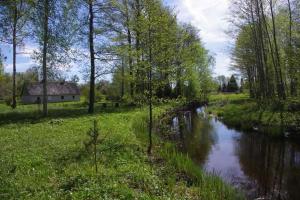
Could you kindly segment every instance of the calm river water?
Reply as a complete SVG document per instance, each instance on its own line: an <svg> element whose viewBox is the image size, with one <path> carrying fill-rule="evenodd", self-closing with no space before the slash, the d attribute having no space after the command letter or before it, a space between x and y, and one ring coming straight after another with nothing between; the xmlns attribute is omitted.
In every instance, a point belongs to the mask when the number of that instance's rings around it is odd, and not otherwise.
<svg viewBox="0 0 300 200"><path fill-rule="evenodd" d="M289 140L273 139L262 134L252 133L245 133L229 128L216 118L207 116L204 109L200 108L194 111L186 111L172 119L172 129L175 133L174 137L181 140L181 151L187 153L197 164L208 172L217 174L225 181L242 190L246 195L248 199L254 199L258 198L265 199L277 199L300 200L300 147L299 142L293 142Z"/></svg>

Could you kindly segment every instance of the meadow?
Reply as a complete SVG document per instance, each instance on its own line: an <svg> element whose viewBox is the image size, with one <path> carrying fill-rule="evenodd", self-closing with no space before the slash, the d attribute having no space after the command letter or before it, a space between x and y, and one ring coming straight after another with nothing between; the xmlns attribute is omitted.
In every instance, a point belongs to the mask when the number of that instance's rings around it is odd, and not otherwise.
<svg viewBox="0 0 300 200"><path fill-rule="evenodd" d="M100 103L96 107L96 114L90 116L86 111L86 105L82 102L77 103L49 104L49 114L48 118L42 118L36 105L19 105L15 112L4 104L0 104L0 199L132 199L243 199L242 195L215 176L206 174L186 156L176 151L175 146L169 142L163 142L158 136L154 136L154 150L151 156L147 155L147 110L143 107L138 108L122 105L118 108L111 106L104 108ZM87 133L93 125L94 120L98 120L99 128L99 140L97 146L97 166L98 170L96 173L92 153L86 150L85 144L89 139ZM172 103L163 105L156 105L154 110L155 118L178 104Z"/></svg>
<svg viewBox="0 0 300 200"><path fill-rule="evenodd" d="M283 102L277 102L279 101L259 102L254 100L249 97L249 94L244 93L240 94L215 94L210 96L208 112L212 113L218 116L224 122L228 125L236 128L248 131L253 131L253 130L261 132L266 133L271 136L281 136L286 135L294 137L299 137L300 129L300 103L299 99L295 98L290 98Z"/></svg>

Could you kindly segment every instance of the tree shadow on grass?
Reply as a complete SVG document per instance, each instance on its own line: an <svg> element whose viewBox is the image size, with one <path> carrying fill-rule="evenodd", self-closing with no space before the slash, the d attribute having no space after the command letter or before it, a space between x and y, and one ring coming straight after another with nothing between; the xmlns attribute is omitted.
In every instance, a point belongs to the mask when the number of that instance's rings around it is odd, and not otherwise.
<svg viewBox="0 0 300 200"><path fill-rule="evenodd" d="M58 119L74 118L84 116L93 116L87 112L88 108L81 104L73 104L75 105L65 106L64 105L52 108L49 108L47 117L43 117L41 112L37 110L21 111L14 111L2 113L0 113L0 125L4 125L17 123L24 124L29 123L33 124L51 120L60 118ZM129 111L134 109L135 107L125 105L120 107L112 107L114 106L105 107L104 108L102 104L96 104L95 106L95 110L94 115L96 115L100 113L117 113Z"/></svg>

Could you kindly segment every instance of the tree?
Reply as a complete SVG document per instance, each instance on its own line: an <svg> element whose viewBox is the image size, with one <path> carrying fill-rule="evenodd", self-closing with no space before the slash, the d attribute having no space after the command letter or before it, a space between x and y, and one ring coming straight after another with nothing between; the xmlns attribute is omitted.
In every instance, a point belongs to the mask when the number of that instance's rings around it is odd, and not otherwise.
<svg viewBox="0 0 300 200"><path fill-rule="evenodd" d="M160 98L186 97L189 100L204 98L209 91L212 84L211 70L214 60L207 50L204 47L199 36L199 31L189 24L183 24L179 23L172 9L164 7L162 1L158 0L117 0L111 1L107 0L99 1L95 0L93 5L96 12L93 13L94 21L93 25L94 35L95 62L96 72L113 72L112 82L109 86L117 90L120 97L135 103L147 104L149 109L149 125L148 129L149 139L148 153L150 154L152 150L152 137L153 121L152 110L155 99ZM110 69L107 65L113 66ZM114 94L110 96L118 96ZM103 70L106 68L110 70Z"/></svg>
<svg viewBox="0 0 300 200"><path fill-rule="evenodd" d="M1 79L1 78L4 74L4 69L3 58L0 50L0 81Z"/></svg>
<svg viewBox="0 0 300 200"><path fill-rule="evenodd" d="M95 119L93 123L93 128L89 128L91 129L87 132L89 139L88 141L84 143L85 145L86 150L91 153L93 157L93 161L95 169L95 173L99 172L98 171L97 157L97 153L98 149L97 148L99 142L99 134L100 136L98 125L98 123Z"/></svg>
<svg viewBox="0 0 300 200"><path fill-rule="evenodd" d="M297 77L299 77L299 72L297 69L297 64L296 51L299 40L297 37L297 14L297 1L289 0L285 1L263 0L232 0L232 11L233 15L232 22L236 30L232 31L236 39L236 44L233 53L233 59L235 62L234 69L238 70L249 84L250 96L259 100L267 100L276 98L279 100L285 100L288 94L295 95L299 89Z"/></svg>
<svg viewBox="0 0 300 200"><path fill-rule="evenodd" d="M79 6L78 12L80 12L83 14L76 18L80 24L79 29L79 38L80 43L78 45L89 53L83 53L83 60L85 61L87 57L89 63L86 63L86 73L89 79L89 83L90 87L89 92L89 100L88 113L94 113L95 93L95 86L96 80L102 78L104 75L111 74L114 68L115 61L114 50L111 46L111 41L112 34L116 29L113 22L112 22L115 18L111 16L116 13L112 8L115 1L107 0L82 0Z"/></svg>
<svg viewBox="0 0 300 200"><path fill-rule="evenodd" d="M73 75L71 78L71 82L77 83L81 80L80 79L77 75Z"/></svg>
<svg viewBox="0 0 300 200"><path fill-rule="evenodd" d="M89 12L89 38L90 56L90 62L91 66L90 71L91 69L90 78L90 88L89 103L89 107L88 112L90 113L94 113L95 92L95 59L94 40L94 19L93 0L88 0Z"/></svg>
<svg viewBox="0 0 300 200"><path fill-rule="evenodd" d="M13 79L12 83L13 87L12 92L12 103L11 105L13 109L17 107L16 96L16 70L17 48L23 44L24 39L28 36L27 27L31 5L30 1L26 0L8 0L6 1L1 1L0 4L0 41L7 43L12 45L13 63Z"/></svg>
<svg viewBox="0 0 300 200"><path fill-rule="evenodd" d="M227 87L227 91L230 92L237 92L239 87L238 86L236 79L234 76L235 75L232 75L228 83Z"/></svg>
<svg viewBox="0 0 300 200"><path fill-rule="evenodd" d="M70 47L74 42L74 34L76 33L77 25L74 20L76 15L77 15L75 7L76 5L75 1L65 0L58 1L54 0L41 0L33 2L32 24L34 28L33 36L35 40L40 46L39 50L34 52L33 58L39 62L42 67L43 99L42 98L43 106L43 115L47 116L48 112L47 105L48 101L47 92L47 87L48 77L51 73L56 71L58 69L66 67L70 65L72 59L69 54L71 50Z"/></svg>

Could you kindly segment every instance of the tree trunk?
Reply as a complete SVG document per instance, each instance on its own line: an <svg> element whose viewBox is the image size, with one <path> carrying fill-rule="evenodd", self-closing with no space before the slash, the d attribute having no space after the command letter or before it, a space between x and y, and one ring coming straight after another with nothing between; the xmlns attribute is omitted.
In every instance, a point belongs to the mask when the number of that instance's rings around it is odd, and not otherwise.
<svg viewBox="0 0 300 200"><path fill-rule="evenodd" d="M134 90L133 75L133 67L132 50L132 36L130 26L129 10L128 6L128 2L129 1L125 0L125 5L126 19L127 33L128 51L129 70L130 78L130 94L133 99L134 94Z"/></svg>
<svg viewBox="0 0 300 200"><path fill-rule="evenodd" d="M11 106L14 110L15 109L17 105L16 104L16 54L17 40L16 36L17 22L17 7L16 2L14 6L13 24L13 81L12 102Z"/></svg>
<svg viewBox="0 0 300 200"><path fill-rule="evenodd" d="M177 63L177 67L176 74L177 78L176 87L176 96L178 97L182 95L182 85L181 76L182 76L180 63Z"/></svg>
<svg viewBox="0 0 300 200"><path fill-rule="evenodd" d="M269 33L267 21L265 15L263 11L262 13L263 21L267 37L269 45L269 49L270 47L272 61L275 73L275 79L277 86L277 93L278 95L281 94L280 87L280 82L278 68L278 64L276 60L275 59L274 55L274 51L270 35Z"/></svg>
<svg viewBox="0 0 300 200"><path fill-rule="evenodd" d="M49 0L45 0L44 11L44 18L43 43L43 61L42 65L43 75L43 115L46 116L48 115L47 102L48 104L47 87L47 55L48 37L48 29L49 11Z"/></svg>
<svg viewBox="0 0 300 200"><path fill-rule="evenodd" d="M151 155L152 151L152 132L153 122L152 105L152 69L151 65L153 64L150 64L149 75L149 87L148 85L149 89L149 139L148 154Z"/></svg>
<svg viewBox="0 0 300 200"><path fill-rule="evenodd" d="M262 96L260 96L264 99L266 99L267 94L266 75L265 73L266 69L266 61L267 59L265 49L264 34L262 24L262 13L261 15L263 8L261 3L263 2L256 0L256 7L258 22L258 35L259 47L260 63L258 70L260 86L260 92Z"/></svg>
<svg viewBox="0 0 300 200"><path fill-rule="evenodd" d="M93 4L93 0L89 0L89 37L90 55L91 68L90 81L90 86L89 103L89 107L88 112L92 114L93 113L94 113L95 92L95 60L94 41L94 21Z"/></svg>
<svg viewBox="0 0 300 200"><path fill-rule="evenodd" d="M295 72L293 64L295 64L292 62L294 55L294 53L292 45L292 26L293 24L292 13L290 0L287 0L288 4L289 16L289 37L288 54L288 62L291 82L290 80L290 92L292 96L297 96L297 85L296 72Z"/></svg>
<svg viewBox="0 0 300 200"><path fill-rule="evenodd" d="M121 62L121 98L123 98L125 93L125 81L124 83L125 75L124 63L124 59L122 56L121 60L122 64Z"/></svg>
<svg viewBox="0 0 300 200"><path fill-rule="evenodd" d="M280 88L280 93L278 94L280 98L281 99L285 100L286 98L285 89L284 85L283 80L281 69L281 64L278 46L277 42L276 29L274 13L273 8L273 0L270 0L270 6L271 16L273 28L273 37L275 48L275 50L277 61L278 70L279 80L280 78L278 87Z"/></svg>
<svg viewBox="0 0 300 200"><path fill-rule="evenodd" d="M141 7L140 0L135 0L135 24L134 29L136 37L135 38L135 42L136 60L136 64L137 66L136 71L136 75L137 81L135 85L136 88L135 89L136 92L142 94L144 93L144 88L145 88L143 80L145 80L145 70L143 69L143 65L141 65L141 51L140 53L141 47L141 41L140 43L141 37L141 31L140 22L141 12Z"/></svg>
<svg viewBox="0 0 300 200"><path fill-rule="evenodd" d="M148 83L149 95L148 99L149 103L149 139L148 154L151 155L152 151L152 128L153 124L152 107L152 87L152 45L151 32L151 28L150 26L148 31L149 51L149 65L150 63L148 74Z"/></svg>

